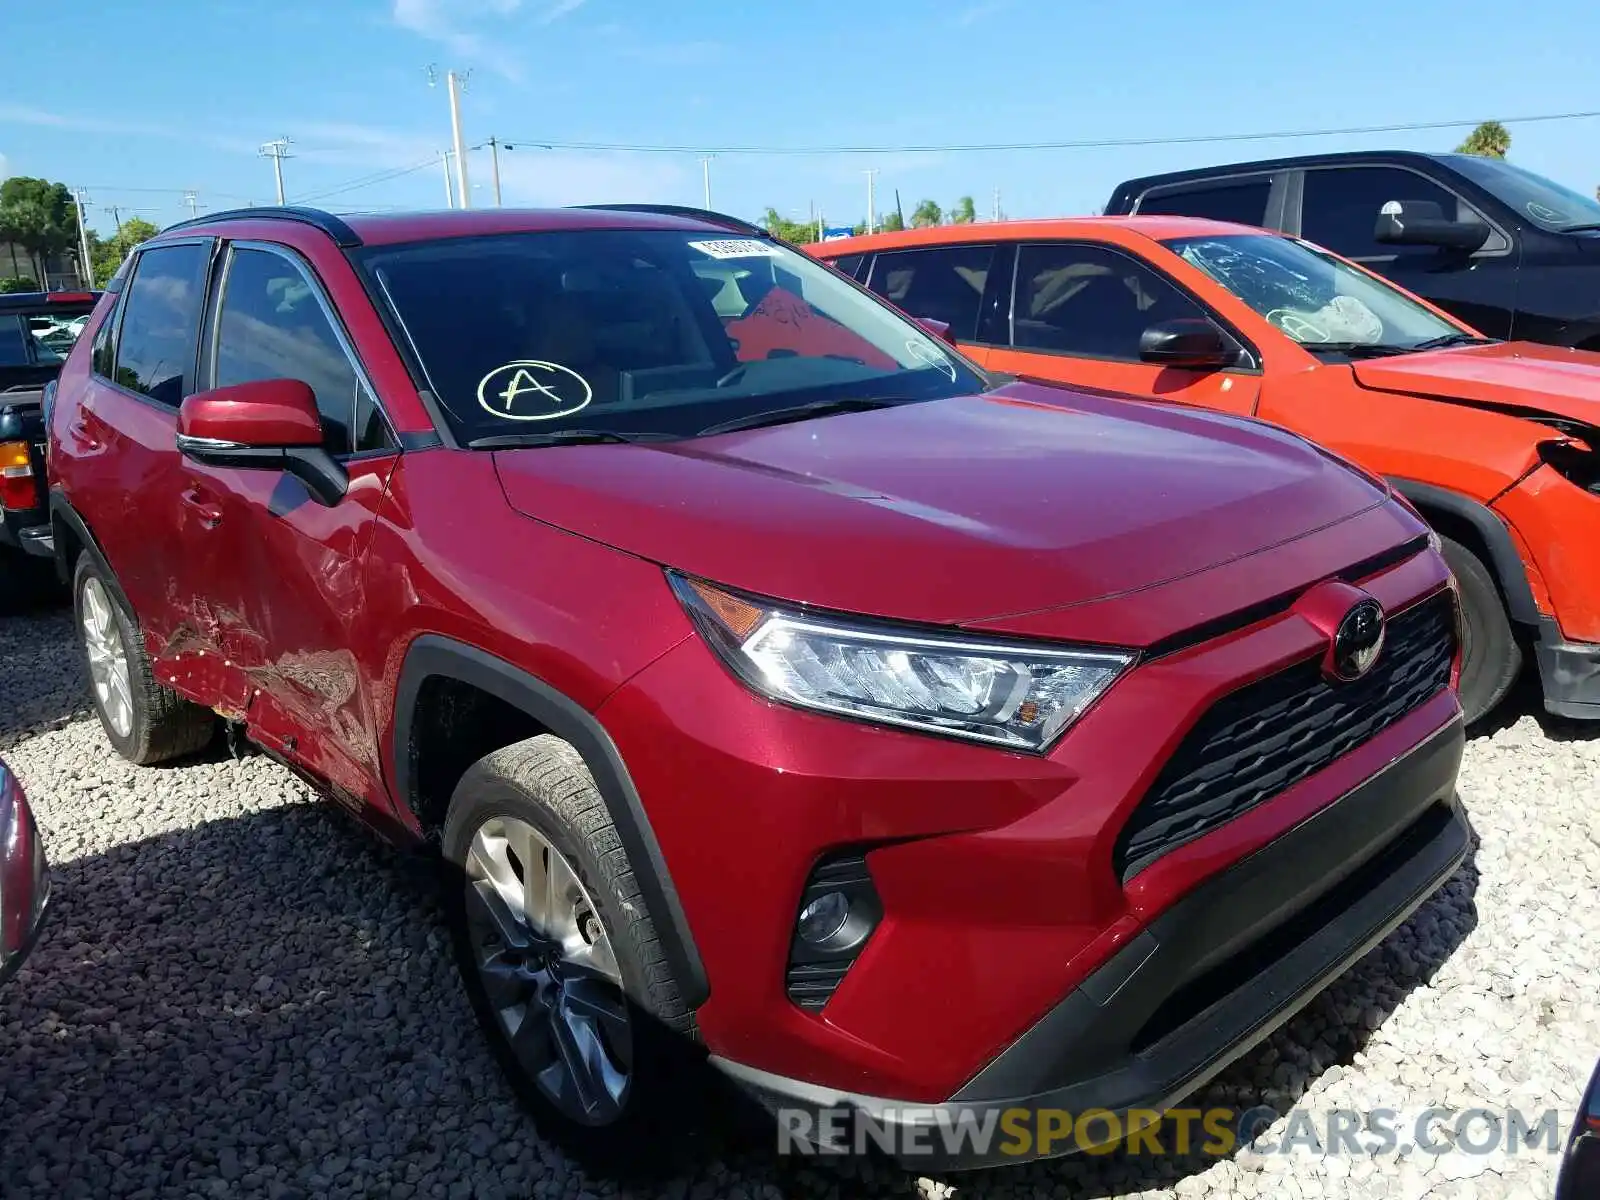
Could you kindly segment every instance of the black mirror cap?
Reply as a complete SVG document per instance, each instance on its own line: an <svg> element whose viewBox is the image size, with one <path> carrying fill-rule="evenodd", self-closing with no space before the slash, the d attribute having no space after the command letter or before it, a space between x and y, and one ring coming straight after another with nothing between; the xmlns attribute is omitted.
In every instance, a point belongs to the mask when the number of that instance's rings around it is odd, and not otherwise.
<svg viewBox="0 0 1600 1200"><path fill-rule="evenodd" d="M1382 205L1375 223L1374 238L1378 243L1388 245L1432 246L1466 252L1476 251L1487 241L1490 231L1485 224L1447 219L1438 202L1415 200L1392 200Z"/></svg>
<svg viewBox="0 0 1600 1200"><path fill-rule="evenodd" d="M1217 369L1237 365L1240 355L1238 346L1212 321L1202 318L1178 318L1154 324L1144 330L1140 339L1140 357L1142 361L1167 367L1195 369Z"/></svg>

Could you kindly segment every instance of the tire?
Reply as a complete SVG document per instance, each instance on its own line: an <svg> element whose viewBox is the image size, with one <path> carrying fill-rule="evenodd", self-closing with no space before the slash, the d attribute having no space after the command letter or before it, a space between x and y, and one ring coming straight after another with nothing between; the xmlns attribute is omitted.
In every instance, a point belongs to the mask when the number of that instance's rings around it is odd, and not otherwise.
<svg viewBox="0 0 1600 1200"><path fill-rule="evenodd" d="M1495 580L1481 560L1468 548L1450 539L1441 537L1442 553L1459 585L1463 614L1463 659L1460 677L1460 700L1468 725L1490 714L1503 701L1522 669L1523 655Z"/></svg>
<svg viewBox="0 0 1600 1200"><path fill-rule="evenodd" d="M198 752L208 746L216 735L216 714L185 699L155 680L142 635L133 619L117 599L118 591L87 553L78 558L72 590L78 636L90 677L93 703L109 742L123 758L138 765L153 765ZM108 689L97 682L95 650L109 642L113 654L120 648L123 670L111 662L109 669L118 679ZM86 623L86 613L96 626L107 620L108 636L97 641ZM127 704L124 717L113 694Z"/></svg>
<svg viewBox="0 0 1600 1200"><path fill-rule="evenodd" d="M607 808L577 750L559 737L540 735L493 752L468 769L452 795L441 846L445 863L445 905L459 971L469 999L503 1071L544 1137L604 1176L651 1178L681 1165L715 1095L695 1031L693 1014L685 1006ZM498 880L511 896L527 898L525 859L551 862L556 854L572 878L558 881L590 918L543 923L530 916L531 902L512 916L520 937L562 927L579 954L561 959L560 988L588 987L579 1003L614 1005L612 1018L591 1024L599 1040L584 1043L585 1049L607 1051L606 1062L626 1066L626 1088L594 1117L575 1117L570 1097L581 1089L563 1089L568 1102L559 1102L537 1064L556 1055L556 1004L544 1009L529 1001L518 1018L507 996L526 994L531 977L554 978L545 967L554 946L495 955L492 946L506 946L505 926L485 913ZM617 969L607 981L583 974L608 962ZM492 1000L485 958L492 958L500 990ZM501 876L500 834L513 875ZM625 1036L614 1019L615 1010L626 1015ZM599 951L602 934L610 950L609 959ZM539 983L540 996L555 992ZM518 842L524 827L533 837Z"/></svg>

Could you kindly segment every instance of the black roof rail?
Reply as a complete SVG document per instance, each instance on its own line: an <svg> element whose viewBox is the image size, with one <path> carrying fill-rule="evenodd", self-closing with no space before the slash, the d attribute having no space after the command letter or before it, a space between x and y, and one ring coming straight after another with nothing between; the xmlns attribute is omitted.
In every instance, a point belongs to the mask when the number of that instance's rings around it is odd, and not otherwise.
<svg viewBox="0 0 1600 1200"><path fill-rule="evenodd" d="M702 208L665 204L648 204L624 203L620 204L590 204L571 206L580 209L640 213L690 218L770 239L772 235L763 227L726 214Z"/></svg>
<svg viewBox="0 0 1600 1200"><path fill-rule="evenodd" d="M355 248L363 244L359 236L345 221L323 210L300 206L260 206L219 211L178 222L163 229L162 234L184 229L198 227L224 220L253 219L272 219L293 221L315 227L328 235L342 248Z"/></svg>

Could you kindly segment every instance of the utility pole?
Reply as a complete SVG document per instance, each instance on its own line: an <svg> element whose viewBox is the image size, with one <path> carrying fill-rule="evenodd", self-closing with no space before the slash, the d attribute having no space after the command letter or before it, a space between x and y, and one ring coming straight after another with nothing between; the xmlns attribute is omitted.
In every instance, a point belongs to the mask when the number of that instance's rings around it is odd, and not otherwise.
<svg viewBox="0 0 1600 1200"><path fill-rule="evenodd" d="M502 207L500 176L498 153L499 146L495 137L491 136L488 141L491 153L493 180L493 193L496 207Z"/></svg>
<svg viewBox="0 0 1600 1200"><path fill-rule="evenodd" d="M874 168L865 171L867 179L867 233L872 234L875 230L875 179L878 169Z"/></svg>
<svg viewBox="0 0 1600 1200"><path fill-rule="evenodd" d="M451 164L452 151L447 149L441 152L441 161L443 168L447 207L453 209L455 205Z"/></svg>
<svg viewBox="0 0 1600 1200"><path fill-rule="evenodd" d="M118 234L120 235L122 223L120 216L120 208L117 206L104 206L103 211L113 216L114 223Z"/></svg>
<svg viewBox="0 0 1600 1200"><path fill-rule="evenodd" d="M292 157L287 151L291 140L284 137L263 144L259 150L259 155L273 160L277 200L279 207L286 204L281 162L283 158Z"/></svg>
<svg viewBox="0 0 1600 1200"><path fill-rule="evenodd" d="M710 165L714 155L707 155L700 158L703 170L704 196L704 206L706 210L711 210L712 206L711 196Z"/></svg>
<svg viewBox="0 0 1600 1200"><path fill-rule="evenodd" d="M997 185L994 190L993 198L992 219L997 222L1001 220L1000 195L1000 189Z"/></svg>
<svg viewBox="0 0 1600 1200"><path fill-rule="evenodd" d="M197 193L193 190L186 190L184 193L184 202L188 207L192 218L197 217Z"/></svg>
<svg viewBox="0 0 1600 1200"><path fill-rule="evenodd" d="M446 85L450 109L452 132L452 144L456 167L456 190L459 196L459 206L465 209L471 207L467 163L460 111L460 91L470 74L451 70L446 73ZM437 85L437 67L430 65L427 72L430 87Z"/></svg>
<svg viewBox="0 0 1600 1200"><path fill-rule="evenodd" d="M92 288L94 283L92 259L90 253L85 213L86 194L84 188L78 188L74 191L79 227L79 248L81 256L83 286Z"/></svg>

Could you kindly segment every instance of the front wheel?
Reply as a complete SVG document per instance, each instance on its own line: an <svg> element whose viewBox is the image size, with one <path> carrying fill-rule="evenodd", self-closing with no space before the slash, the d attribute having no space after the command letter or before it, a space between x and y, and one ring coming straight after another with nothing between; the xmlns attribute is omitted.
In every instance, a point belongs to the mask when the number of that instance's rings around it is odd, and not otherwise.
<svg viewBox="0 0 1600 1200"><path fill-rule="evenodd" d="M470 1000L509 1081L544 1133L575 1155L613 1174L620 1162L647 1169L665 1164L681 1143L693 1107L689 1093L704 1077L702 1057L629 863L602 799L575 748L559 738L542 735L494 752L469 768L454 792L442 840L447 870L446 904L457 962Z"/></svg>
<svg viewBox="0 0 1600 1200"><path fill-rule="evenodd" d="M1470 549L1450 539L1441 537L1442 554L1459 584L1462 606L1462 662L1459 691L1466 722L1472 724L1492 712L1508 694L1522 667L1522 653L1494 578L1480 559Z"/></svg>

